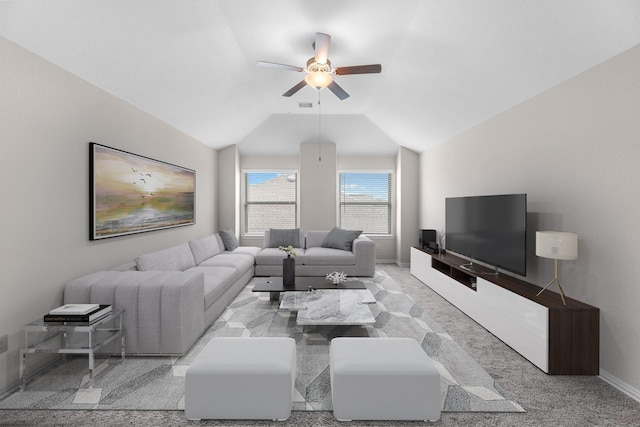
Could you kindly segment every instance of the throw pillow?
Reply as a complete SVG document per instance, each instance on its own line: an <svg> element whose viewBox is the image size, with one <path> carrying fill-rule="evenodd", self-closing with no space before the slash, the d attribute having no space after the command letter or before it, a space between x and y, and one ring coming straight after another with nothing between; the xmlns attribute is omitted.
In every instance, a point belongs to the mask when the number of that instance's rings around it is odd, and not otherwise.
<svg viewBox="0 0 640 427"><path fill-rule="evenodd" d="M230 229L228 230L220 230L219 234L221 237L225 247L227 251L232 251L236 249L239 245L239 243L234 231Z"/></svg>
<svg viewBox="0 0 640 427"><path fill-rule="evenodd" d="M346 230L336 227L334 227L328 234L321 245L322 247L340 249L347 251L352 251L352 246L353 240L357 238L362 232L361 230Z"/></svg>
<svg viewBox="0 0 640 427"><path fill-rule="evenodd" d="M299 229L270 229L269 240L269 248L276 248L280 246L288 247L289 245L295 248L300 248L299 239Z"/></svg>

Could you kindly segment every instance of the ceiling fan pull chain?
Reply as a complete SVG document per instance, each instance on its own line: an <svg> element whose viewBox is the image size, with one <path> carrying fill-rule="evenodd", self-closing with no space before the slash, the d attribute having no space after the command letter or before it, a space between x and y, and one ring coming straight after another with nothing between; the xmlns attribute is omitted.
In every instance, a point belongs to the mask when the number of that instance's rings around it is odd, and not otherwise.
<svg viewBox="0 0 640 427"><path fill-rule="evenodd" d="M318 90L318 148L319 162L321 162L322 161L321 156L321 102L320 98L321 96L321 90Z"/></svg>

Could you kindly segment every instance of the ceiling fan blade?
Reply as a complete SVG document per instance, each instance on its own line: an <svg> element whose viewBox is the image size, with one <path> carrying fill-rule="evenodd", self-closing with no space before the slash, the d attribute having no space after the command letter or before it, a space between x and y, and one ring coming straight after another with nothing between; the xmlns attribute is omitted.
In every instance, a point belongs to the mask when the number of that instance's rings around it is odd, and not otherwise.
<svg viewBox="0 0 640 427"><path fill-rule="evenodd" d="M315 47L315 61L321 64L325 64L327 63L329 47L331 36L323 33L316 33L314 45Z"/></svg>
<svg viewBox="0 0 640 427"><path fill-rule="evenodd" d="M297 84L282 95L282 96L289 97L291 96L307 85L306 81L304 80L303 80Z"/></svg>
<svg viewBox="0 0 640 427"><path fill-rule="evenodd" d="M334 81L333 81L326 87L332 92L341 100L343 100L351 96Z"/></svg>
<svg viewBox="0 0 640 427"><path fill-rule="evenodd" d="M336 68L335 70L335 74L340 75L358 74L379 73L381 72L381 64L371 64L369 65L364 65L344 67Z"/></svg>
<svg viewBox="0 0 640 427"><path fill-rule="evenodd" d="M259 61L255 64L258 66L269 68L286 70L293 71L302 72L303 68L300 67L283 64L276 63L263 61Z"/></svg>

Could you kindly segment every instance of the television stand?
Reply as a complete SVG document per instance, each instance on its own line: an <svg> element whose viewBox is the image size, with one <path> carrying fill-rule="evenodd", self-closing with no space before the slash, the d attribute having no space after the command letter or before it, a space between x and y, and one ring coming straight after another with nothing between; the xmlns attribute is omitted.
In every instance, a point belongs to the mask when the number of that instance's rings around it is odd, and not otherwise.
<svg viewBox="0 0 640 427"><path fill-rule="evenodd" d="M537 296L541 288L505 274L491 275L492 270L480 265L473 264L474 272L462 267L466 260L447 253L443 255L433 255L414 247L411 251L410 270L413 275L494 335L546 373L558 375L599 375L599 309L568 297L564 306L559 295L549 291Z"/></svg>

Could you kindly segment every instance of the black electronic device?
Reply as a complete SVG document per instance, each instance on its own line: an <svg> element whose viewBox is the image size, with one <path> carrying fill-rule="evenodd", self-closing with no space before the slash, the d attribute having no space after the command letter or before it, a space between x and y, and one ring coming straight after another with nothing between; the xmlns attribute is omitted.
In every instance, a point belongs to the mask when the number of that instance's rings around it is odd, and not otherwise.
<svg viewBox="0 0 640 427"><path fill-rule="evenodd" d="M433 254L439 254L440 252L438 243L437 243L433 241L429 241L426 250L429 252Z"/></svg>
<svg viewBox="0 0 640 427"><path fill-rule="evenodd" d="M420 248L425 249L429 248L429 242L437 242L436 231L437 230L429 229L424 229L420 230L419 240L419 244Z"/></svg>
<svg viewBox="0 0 640 427"><path fill-rule="evenodd" d="M446 198L445 217L446 249L455 252L471 259L484 262L498 269L499 268L524 276L526 275L527 194L509 194L501 195Z"/></svg>

